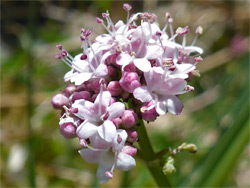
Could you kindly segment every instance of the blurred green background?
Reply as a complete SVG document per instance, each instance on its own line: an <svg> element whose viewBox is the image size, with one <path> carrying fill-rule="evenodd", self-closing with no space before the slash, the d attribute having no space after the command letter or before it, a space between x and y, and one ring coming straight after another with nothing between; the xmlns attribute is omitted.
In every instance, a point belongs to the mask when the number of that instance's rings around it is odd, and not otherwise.
<svg viewBox="0 0 250 188"><path fill-rule="evenodd" d="M95 18L108 9L114 22L120 19L126 20L126 13L122 8L122 4L126 2L133 6L132 12L147 11L155 13L162 28L163 27L165 12L169 11L174 19L174 28L188 26L192 29L187 39L190 44L193 39L195 28L200 24L205 31L196 44L204 49L204 61L198 65L201 76L193 78L190 82L196 90L181 97L185 107L182 114L178 116L167 114L159 118L153 123L147 125L148 133L155 151L159 151L167 147L176 147L184 142L190 142L198 145L198 151L195 155L184 152L177 155L175 162L177 171L169 176L170 181L177 187L245 187L250 186L249 179L250 175L249 148L249 1L155 1L149 0L137 1L41 1L1 1L1 135L0 139L1 149L1 187L138 187L152 187L156 185L150 174L138 158L136 168L128 172L115 171L115 177L104 185L99 186L95 174L97 165L85 163L76 150L80 148L77 139L66 140L59 134L58 120L61 112L53 110L50 104L51 97L62 90L66 85L63 80L63 75L70 69L60 61L53 59L57 51L55 44L61 44L74 55L80 52L81 43L79 37L81 27L92 29L92 40L97 35L103 33L104 29L95 22Z"/></svg>

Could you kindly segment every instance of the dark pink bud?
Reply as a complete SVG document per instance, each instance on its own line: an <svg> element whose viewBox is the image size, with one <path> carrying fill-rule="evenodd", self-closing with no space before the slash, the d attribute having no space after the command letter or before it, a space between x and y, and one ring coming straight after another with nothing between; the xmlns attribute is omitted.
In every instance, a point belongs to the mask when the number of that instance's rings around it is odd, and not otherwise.
<svg viewBox="0 0 250 188"><path fill-rule="evenodd" d="M76 100L83 99L90 101L91 101L91 97L89 92L87 91L82 91L74 93L72 98L72 102L73 104Z"/></svg>
<svg viewBox="0 0 250 188"><path fill-rule="evenodd" d="M138 141L138 134L136 130L132 128L133 129L130 129L126 130L128 135L127 140L129 142L133 143Z"/></svg>
<svg viewBox="0 0 250 188"><path fill-rule="evenodd" d="M66 57L68 54L66 50L63 50L61 53L62 57Z"/></svg>
<svg viewBox="0 0 250 188"><path fill-rule="evenodd" d="M105 19L107 19L108 15L107 13L102 13L102 17Z"/></svg>
<svg viewBox="0 0 250 188"><path fill-rule="evenodd" d="M128 92L133 93L134 89L136 89L136 88L141 86L140 81L139 83L139 78L137 74L138 73L132 72L123 72L122 78L120 79L119 83L124 90Z"/></svg>
<svg viewBox="0 0 250 188"><path fill-rule="evenodd" d="M125 110L122 116L122 121L124 128L130 128L134 126L137 122L137 116L135 112L131 109L129 110Z"/></svg>
<svg viewBox="0 0 250 188"><path fill-rule="evenodd" d="M107 88L109 92L110 92L112 96L119 96L123 90L118 81L110 81Z"/></svg>
<svg viewBox="0 0 250 188"><path fill-rule="evenodd" d="M118 129L120 125L122 122L123 121L119 118L114 119L110 120L113 122L117 129Z"/></svg>
<svg viewBox="0 0 250 188"><path fill-rule="evenodd" d="M87 59L87 55L86 54L82 54L80 58L82 60L86 60Z"/></svg>
<svg viewBox="0 0 250 188"><path fill-rule="evenodd" d="M160 37L162 34L161 32L157 31L156 34L156 36Z"/></svg>
<svg viewBox="0 0 250 188"><path fill-rule="evenodd" d="M88 29L84 31L85 36L87 37L91 34L91 30L89 29Z"/></svg>
<svg viewBox="0 0 250 188"><path fill-rule="evenodd" d="M142 109L140 109L142 116L142 118L146 121L155 121L155 120L159 115L156 111L155 107L152 105L154 104L153 101L151 101L146 103L140 108Z"/></svg>
<svg viewBox="0 0 250 188"><path fill-rule="evenodd" d="M123 3L123 9L128 12L129 11L133 8L132 7L130 4L125 3L124 5Z"/></svg>
<svg viewBox="0 0 250 188"><path fill-rule="evenodd" d="M113 173L110 171L106 171L105 174L107 178L112 179L113 177Z"/></svg>
<svg viewBox="0 0 250 188"><path fill-rule="evenodd" d="M53 96L51 100L51 103L54 109L61 109L64 105L68 105L69 104L69 100L65 95L61 94L57 94Z"/></svg>
<svg viewBox="0 0 250 188"><path fill-rule="evenodd" d="M67 122L60 125L60 132L64 137L68 139L76 137L76 129L75 125L71 122Z"/></svg>
<svg viewBox="0 0 250 188"><path fill-rule="evenodd" d="M64 92L67 97L68 97L73 93L75 92L76 88L76 86L72 84L70 84L65 88Z"/></svg>
<svg viewBox="0 0 250 188"><path fill-rule="evenodd" d="M60 50L62 50L62 45L56 45L56 49L57 48Z"/></svg>
<svg viewBox="0 0 250 188"><path fill-rule="evenodd" d="M124 99L127 99L129 96L131 94L125 91L124 92L123 91L121 95L122 99L126 100Z"/></svg>
<svg viewBox="0 0 250 188"><path fill-rule="evenodd" d="M118 74L116 70L114 70L116 69L111 66L107 66L108 72L109 77L112 79L116 79L118 76Z"/></svg>
<svg viewBox="0 0 250 188"><path fill-rule="evenodd" d="M97 17L96 20L97 23L103 23L103 20Z"/></svg>
<svg viewBox="0 0 250 188"><path fill-rule="evenodd" d="M86 36L80 35L81 42L82 41L84 41L88 38Z"/></svg>
<svg viewBox="0 0 250 188"><path fill-rule="evenodd" d="M122 148L121 152L125 153L133 157L133 155L134 157L137 152L137 148L136 148L132 146L126 145Z"/></svg>
<svg viewBox="0 0 250 188"><path fill-rule="evenodd" d="M53 57L56 59L61 59L62 57L61 52L57 54Z"/></svg>
<svg viewBox="0 0 250 188"><path fill-rule="evenodd" d="M82 139L79 139L80 146L81 145L84 149L87 145L87 144L86 140L81 138Z"/></svg>

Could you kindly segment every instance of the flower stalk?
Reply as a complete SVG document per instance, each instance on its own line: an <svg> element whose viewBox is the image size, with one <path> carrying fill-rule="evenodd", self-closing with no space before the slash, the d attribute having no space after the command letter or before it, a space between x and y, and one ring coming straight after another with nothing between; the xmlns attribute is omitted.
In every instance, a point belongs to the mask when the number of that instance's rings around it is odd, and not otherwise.
<svg viewBox="0 0 250 188"><path fill-rule="evenodd" d="M164 174L161 166L159 165L151 165L151 161L153 161L156 157L155 153L154 152L148 136L147 133L143 120L140 120L138 121L139 125L137 128L138 136L140 140L139 144L140 148L140 152L145 162L155 181L159 188L160 187L173 187L167 178L166 174L165 176Z"/></svg>

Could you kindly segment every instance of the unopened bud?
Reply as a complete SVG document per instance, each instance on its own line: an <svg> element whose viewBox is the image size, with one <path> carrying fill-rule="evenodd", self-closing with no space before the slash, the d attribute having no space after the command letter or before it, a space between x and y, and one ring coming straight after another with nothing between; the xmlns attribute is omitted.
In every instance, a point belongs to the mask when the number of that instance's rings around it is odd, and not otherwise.
<svg viewBox="0 0 250 188"><path fill-rule="evenodd" d="M69 100L65 95L61 94L56 94L56 96L55 94L51 100L51 103L54 109L61 109L64 105L68 105L69 104Z"/></svg>
<svg viewBox="0 0 250 188"><path fill-rule="evenodd" d="M133 8L132 7L130 4L125 3L124 5L123 3L123 9L128 12L129 11Z"/></svg>
<svg viewBox="0 0 250 188"><path fill-rule="evenodd" d="M73 138L76 136L76 129L75 125L71 122L66 122L60 125L60 132L64 137L68 139Z"/></svg>
<svg viewBox="0 0 250 188"><path fill-rule="evenodd" d="M133 147L133 146L126 145L122 148L121 152L125 153L133 157L137 152L137 148Z"/></svg>
<svg viewBox="0 0 250 188"><path fill-rule="evenodd" d="M191 153L196 153L197 151L197 146L194 144L187 144L183 146L182 149L187 151Z"/></svg>
<svg viewBox="0 0 250 188"><path fill-rule="evenodd" d="M118 81L110 81L107 87L108 91L110 92L112 96L119 96L122 92L123 90Z"/></svg>
<svg viewBox="0 0 250 188"><path fill-rule="evenodd" d="M168 157L167 161L163 167L163 173L166 175L172 174L172 173L176 172L176 170L174 164L174 158L172 157Z"/></svg>
<svg viewBox="0 0 250 188"><path fill-rule="evenodd" d="M124 128L130 128L134 126L136 124L137 120L137 116L135 112L131 109L129 110L125 110L122 116L122 120Z"/></svg>
<svg viewBox="0 0 250 188"><path fill-rule="evenodd" d="M97 17L96 20L97 23L103 23L103 20Z"/></svg>

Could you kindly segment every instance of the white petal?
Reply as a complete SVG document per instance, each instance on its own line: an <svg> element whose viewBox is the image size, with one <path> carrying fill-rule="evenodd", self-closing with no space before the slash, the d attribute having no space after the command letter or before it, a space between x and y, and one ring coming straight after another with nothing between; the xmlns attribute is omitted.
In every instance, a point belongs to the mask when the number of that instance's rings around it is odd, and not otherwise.
<svg viewBox="0 0 250 188"><path fill-rule="evenodd" d="M119 152L116 163L116 167L115 168L122 171L127 171L131 169L136 166L136 163L133 157L129 155L122 152Z"/></svg>
<svg viewBox="0 0 250 188"><path fill-rule="evenodd" d="M165 101L158 101L156 105L156 111L159 115L163 115L166 114L167 110L167 104L166 106Z"/></svg>
<svg viewBox="0 0 250 188"><path fill-rule="evenodd" d="M133 60L135 66L140 70L143 72L148 72L150 70L151 66L150 62L145 58L136 58L135 60L134 58L134 62Z"/></svg>
<svg viewBox="0 0 250 188"><path fill-rule="evenodd" d="M78 127L76 132L78 137L80 138L87 139L93 135L97 132L98 128L96 125L91 123L87 121L85 121Z"/></svg>
<svg viewBox="0 0 250 188"><path fill-rule="evenodd" d="M97 68L94 73L95 76L99 78L102 77L106 76L108 74L108 70L106 65L104 64L100 64Z"/></svg>
<svg viewBox="0 0 250 188"><path fill-rule="evenodd" d="M151 60L152 59L156 59L160 57L163 53L163 51L162 47L155 45L151 45L147 46L147 56L146 58Z"/></svg>
<svg viewBox="0 0 250 188"><path fill-rule="evenodd" d="M116 128L114 124L109 120L106 121L101 125L98 127L98 132L101 138L108 142L110 142L115 138L116 134Z"/></svg>
<svg viewBox="0 0 250 188"><path fill-rule="evenodd" d="M139 87L135 89L133 93L134 97L142 102L148 102L153 99L152 98L152 97L149 91L148 91L146 86L141 86L143 87Z"/></svg>
<svg viewBox="0 0 250 188"><path fill-rule="evenodd" d="M99 94L98 95L94 103L100 105L98 104L102 105L107 108L109 104L111 97L111 95L109 91L105 91L101 94L103 95Z"/></svg>
<svg viewBox="0 0 250 188"><path fill-rule="evenodd" d="M82 119L89 119L93 120L94 119L92 118L96 116L96 112L92 110L95 108L93 103L88 101L84 99L78 99L80 100L76 100L72 105L73 108L77 108L79 112L75 113L75 115Z"/></svg>
<svg viewBox="0 0 250 188"><path fill-rule="evenodd" d="M118 129L117 132L115 139L113 140L113 144L112 148L113 152L119 151L123 148L125 143L128 136L126 131L122 129ZM118 134L120 138L121 140L120 144L118 141L118 140Z"/></svg>
<svg viewBox="0 0 250 188"><path fill-rule="evenodd" d="M116 63L119 65L128 65L132 60L133 59L132 56L131 56L127 53L122 53L118 55L116 59Z"/></svg>
<svg viewBox="0 0 250 188"><path fill-rule="evenodd" d="M187 46L183 49L188 53L197 52L200 54L203 54L203 49L199 47L193 46Z"/></svg>
<svg viewBox="0 0 250 188"><path fill-rule="evenodd" d="M85 82L89 80L93 75L93 73L87 72L83 72L85 73L81 73L75 74L73 77L72 75L71 82L74 82L76 86L77 85L80 85Z"/></svg>
<svg viewBox="0 0 250 188"><path fill-rule="evenodd" d="M113 165L114 161L114 156L108 152L104 153L103 153L102 157L99 161L99 165L97 170L96 175L99 180L100 184L106 183L106 182L110 180L106 177L105 173L106 171L110 171Z"/></svg>
<svg viewBox="0 0 250 188"><path fill-rule="evenodd" d="M82 149L77 151L79 152L79 153L84 160L90 163L98 163L98 161L99 161L103 151L95 151L88 149Z"/></svg>
<svg viewBox="0 0 250 188"><path fill-rule="evenodd" d="M125 110L125 105L123 103L119 102L114 102L116 103L111 104L107 109L109 113L109 115L108 119L110 119L111 120L119 117L122 116L122 115Z"/></svg>
<svg viewBox="0 0 250 188"><path fill-rule="evenodd" d="M178 115L182 112L183 106L182 102L177 98L179 97L173 96L169 97L166 101L167 109L170 113L177 115Z"/></svg>

